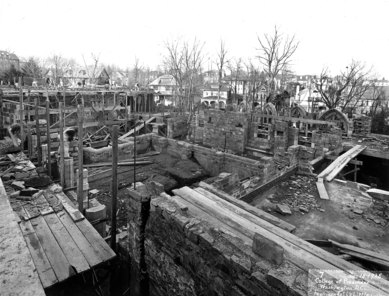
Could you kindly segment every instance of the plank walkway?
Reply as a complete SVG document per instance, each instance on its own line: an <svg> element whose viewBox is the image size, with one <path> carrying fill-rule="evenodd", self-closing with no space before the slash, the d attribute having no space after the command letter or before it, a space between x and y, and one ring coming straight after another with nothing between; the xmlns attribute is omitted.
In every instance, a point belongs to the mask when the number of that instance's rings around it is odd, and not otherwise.
<svg viewBox="0 0 389 296"><path fill-rule="evenodd" d="M44 290L38 275L37 270L27 246L27 240L23 239L23 235L18 225L17 216L12 209L2 182L0 178L0 295L5 296L11 295L32 296L45 296ZM34 239L31 235L27 239Z"/></svg>
<svg viewBox="0 0 389 296"><path fill-rule="evenodd" d="M15 221L15 226L24 239L24 251L28 253L31 259L32 270L36 270L37 275L39 276L41 287L46 288L63 281L74 275L84 272L102 263L113 259L116 255L95 229L75 207L68 197L63 193L55 193L48 188L36 200L25 203L11 199L11 203L15 210L12 215L20 217L18 227ZM7 194L1 198L7 200L9 205ZM2 233L0 233L0 242L2 239ZM17 278L15 274L15 282Z"/></svg>

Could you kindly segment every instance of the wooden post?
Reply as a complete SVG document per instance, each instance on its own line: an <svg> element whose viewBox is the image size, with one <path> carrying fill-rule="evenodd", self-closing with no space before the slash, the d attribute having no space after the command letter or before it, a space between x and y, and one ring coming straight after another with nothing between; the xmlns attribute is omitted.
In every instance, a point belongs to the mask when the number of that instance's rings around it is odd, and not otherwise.
<svg viewBox="0 0 389 296"><path fill-rule="evenodd" d="M116 222L117 200L117 194L118 190L117 175L118 152L118 131L119 127L115 124L112 128L112 156L113 154L112 161L112 193L111 216L111 241L110 245L113 251L116 251Z"/></svg>
<svg viewBox="0 0 389 296"><path fill-rule="evenodd" d="M126 92L125 96L125 100L126 116L125 129L125 133L129 132L128 131L128 122L129 118L128 109L128 96Z"/></svg>
<svg viewBox="0 0 389 296"><path fill-rule="evenodd" d="M78 184L77 193L78 207L80 212L83 212L83 159L83 124L84 110L84 106L82 105L78 105L78 158Z"/></svg>
<svg viewBox="0 0 389 296"><path fill-rule="evenodd" d="M20 108L20 138L21 142L20 146L22 151L24 151L24 128L23 124L24 120L23 103L23 92L22 81L22 77L19 77L18 83L19 89Z"/></svg>
<svg viewBox="0 0 389 296"><path fill-rule="evenodd" d="M60 183L63 189L64 187L65 189L65 174L64 155L64 138L63 119L63 103L61 102L59 102L59 123L60 143L60 161L59 165L60 169Z"/></svg>
<svg viewBox="0 0 389 296"><path fill-rule="evenodd" d="M102 107L103 121L105 125L105 117L106 119L105 114L105 101L104 92L102 92Z"/></svg>
<svg viewBox="0 0 389 296"><path fill-rule="evenodd" d="M66 127L66 123L65 119L66 113L66 91L64 88L63 93L63 108L65 115L64 113L63 125L64 129Z"/></svg>
<svg viewBox="0 0 389 296"><path fill-rule="evenodd" d="M357 182L357 174L358 168L356 163L354 163L354 182Z"/></svg>
<svg viewBox="0 0 389 296"><path fill-rule="evenodd" d="M38 159L38 166L41 166L42 158L42 151L40 135L40 131L39 116L38 107L40 102L39 98L41 97L36 97L35 100L35 113L36 129L37 141Z"/></svg>
<svg viewBox="0 0 389 296"><path fill-rule="evenodd" d="M0 128L3 128L4 127L4 123L3 108L3 92L0 88Z"/></svg>
<svg viewBox="0 0 389 296"><path fill-rule="evenodd" d="M26 105L27 111L27 133L28 151L29 159L31 159L33 154L32 143L32 139L30 123L30 90L28 90L27 97L27 107Z"/></svg>
<svg viewBox="0 0 389 296"><path fill-rule="evenodd" d="M51 168L51 146L50 127L50 107L49 96L47 92L46 107L46 128L47 146L48 151L47 160L47 168L48 176L51 177L52 177Z"/></svg>

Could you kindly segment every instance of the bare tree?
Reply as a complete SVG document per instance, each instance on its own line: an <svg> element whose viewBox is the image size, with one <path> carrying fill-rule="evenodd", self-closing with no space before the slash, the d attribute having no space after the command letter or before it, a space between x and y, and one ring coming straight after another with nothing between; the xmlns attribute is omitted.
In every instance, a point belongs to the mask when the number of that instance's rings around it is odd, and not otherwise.
<svg viewBox="0 0 389 296"><path fill-rule="evenodd" d="M235 102L233 103L238 103L237 97L238 91L238 82L241 78L242 66L242 59L240 58L238 59L230 60L228 64L228 68L229 68L231 74L230 77L232 89L234 96L233 101Z"/></svg>
<svg viewBox="0 0 389 296"><path fill-rule="evenodd" d="M82 56L85 68L85 70L89 79L90 83L94 85L97 84L97 81L99 73L100 63L99 65L100 58L100 54L90 53L91 62L88 66L88 64L83 54Z"/></svg>
<svg viewBox="0 0 389 296"><path fill-rule="evenodd" d="M276 26L272 35L266 34L261 38L257 36L260 45L259 49L260 53L258 57L261 63L264 67L264 70L267 76L268 82L268 92L270 100L273 100L277 90L276 78L290 63L293 55L297 49L299 44L295 39L295 36L288 36L284 37L281 33L279 33Z"/></svg>
<svg viewBox="0 0 389 296"><path fill-rule="evenodd" d="M193 102L193 94L198 80L199 80L201 72L203 57L202 51L203 45L196 39L191 43L186 41L182 42L180 40L167 42L165 44L167 51L167 55L165 56L164 65L168 73L170 73L175 79L177 86L175 90L175 103L181 112L182 111L192 110Z"/></svg>
<svg viewBox="0 0 389 296"><path fill-rule="evenodd" d="M71 64L70 60L65 58L62 56L58 54L54 54L53 56L49 57L47 61L48 69L52 72L53 78L53 82L54 86L58 86L60 83L60 79L62 79L66 70Z"/></svg>
<svg viewBox="0 0 389 296"><path fill-rule="evenodd" d="M388 98L383 86L376 82L378 81L373 81L370 93L371 94L370 99L372 103L370 111L370 116L374 117L377 113L378 109L380 109L384 108Z"/></svg>
<svg viewBox="0 0 389 296"><path fill-rule="evenodd" d="M226 64L228 61L226 58L227 54L227 50L226 50L224 41L222 39L220 43L220 48L217 54L216 67L217 65L218 73L218 91L217 108L219 108L220 94L222 85L222 81L224 68Z"/></svg>
<svg viewBox="0 0 389 296"><path fill-rule="evenodd" d="M372 83L369 78L370 70L366 70L365 66L360 61L352 61L349 66L346 67L346 71L341 72L341 74L333 78L329 77L328 69L323 69L319 77L314 82L316 89L320 93L323 103L330 109L339 107L343 113L347 108L352 112L367 92L372 87Z"/></svg>

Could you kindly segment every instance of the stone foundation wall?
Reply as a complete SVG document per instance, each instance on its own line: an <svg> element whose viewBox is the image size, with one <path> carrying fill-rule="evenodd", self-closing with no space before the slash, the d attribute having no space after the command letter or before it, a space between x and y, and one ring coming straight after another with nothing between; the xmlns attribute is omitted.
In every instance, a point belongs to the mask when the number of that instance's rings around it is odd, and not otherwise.
<svg viewBox="0 0 389 296"><path fill-rule="evenodd" d="M87 147L83 149L83 156L85 164L106 161L112 157L112 146L96 149L91 147ZM129 157L133 157L134 153L134 138L128 138L125 143L118 144L118 153L119 157L125 155ZM136 137L137 143L137 153L144 153L147 149L151 147L151 141L152 137L150 133L145 135L138 136Z"/></svg>
<svg viewBox="0 0 389 296"><path fill-rule="evenodd" d="M247 139L248 118L246 113L234 112L227 112L219 110L208 110L204 112L204 123L203 144L215 148L222 150L228 150L237 153L243 153L246 145Z"/></svg>
<svg viewBox="0 0 389 296"><path fill-rule="evenodd" d="M342 130L341 130L337 128L334 128L329 131L322 131L318 130L312 132L312 148L315 148L315 156L317 157L323 155L325 152L325 150L334 150L338 149L342 147Z"/></svg>
<svg viewBox="0 0 389 296"><path fill-rule="evenodd" d="M177 138L184 138L187 136L189 128L188 120L188 116L186 115L182 115L184 116L179 116L167 119L167 137L174 139Z"/></svg>
<svg viewBox="0 0 389 296"><path fill-rule="evenodd" d="M129 253L141 269L144 261L151 282L158 286L160 295L182 295L186 296L203 295L227 295L231 296L254 295L274 296L283 295L305 295L304 281L306 281L306 273L288 261L274 263L254 253L253 247L260 249L264 246L250 245L240 237L235 235L212 219L203 220L185 206L175 201L174 198L163 193L158 197L150 193L150 212L148 216L146 227L143 232L145 201L145 195L130 198L130 210L133 214L129 224ZM144 246L139 245L144 240Z"/></svg>
<svg viewBox="0 0 389 296"><path fill-rule="evenodd" d="M240 179L242 179L254 176L260 176L261 182L265 182L281 172L278 172L274 163L271 157L262 157L261 160L255 160L231 154L218 151L186 142L174 140L153 135L152 140L153 148L157 151L165 152L182 159L194 158L211 176L216 176L223 172L237 173Z"/></svg>

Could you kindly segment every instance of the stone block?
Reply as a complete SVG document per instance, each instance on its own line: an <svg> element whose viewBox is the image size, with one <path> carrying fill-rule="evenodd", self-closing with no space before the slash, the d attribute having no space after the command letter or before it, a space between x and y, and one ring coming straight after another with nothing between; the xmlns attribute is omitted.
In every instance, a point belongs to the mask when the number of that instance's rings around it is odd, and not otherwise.
<svg viewBox="0 0 389 296"><path fill-rule="evenodd" d="M255 233L253 240L252 251L259 256L269 261L274 264L279 265L283 263L284 259L284 249L279 245L275 242L257 233Z"/></svg>

